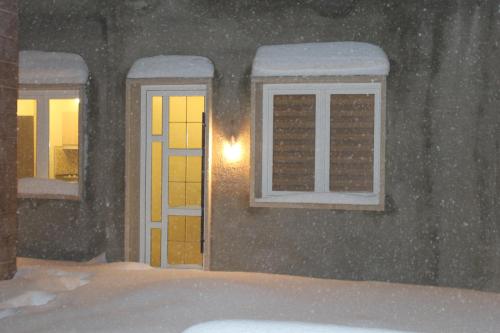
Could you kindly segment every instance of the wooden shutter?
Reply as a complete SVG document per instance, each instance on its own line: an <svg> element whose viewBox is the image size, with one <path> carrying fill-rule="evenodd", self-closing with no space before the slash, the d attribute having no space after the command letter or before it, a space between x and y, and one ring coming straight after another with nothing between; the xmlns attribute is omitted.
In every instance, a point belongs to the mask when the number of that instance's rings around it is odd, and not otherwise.
<svg viewBox="0 0 500 333"><path fill-rule="evenodd" d="M374 108L374 95L370 94L339 94L330 96L330 191L339 192L373 192L373 187Z"/></svg>
<svg viewBox="0 0 500 333"><path fill-rule="evenodd" d="M273 99L273 148L272 187L273 191L314 191L315 151L315 119L316 95L275 95Z"/></svg>

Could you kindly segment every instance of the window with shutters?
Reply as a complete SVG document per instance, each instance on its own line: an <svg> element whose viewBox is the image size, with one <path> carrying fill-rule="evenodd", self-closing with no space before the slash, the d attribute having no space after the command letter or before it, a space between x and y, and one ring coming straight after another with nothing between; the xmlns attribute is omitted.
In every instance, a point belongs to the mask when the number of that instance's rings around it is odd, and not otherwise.
<svg viewBox="0 0 500 333"><path fill-rule="evenodd" d="M275 84L261 84L255 96L262 100L257 103L259 111L255 115L255 128L254 138L257 142L254 147L254 156L258 155L254 167L255 176L253 206L272 204L289 207L348 208L379 210L383 209L382 170L381 156L382 144L382 82L367 82L365 83L325 83L303 84L297 83Z"/></svg>

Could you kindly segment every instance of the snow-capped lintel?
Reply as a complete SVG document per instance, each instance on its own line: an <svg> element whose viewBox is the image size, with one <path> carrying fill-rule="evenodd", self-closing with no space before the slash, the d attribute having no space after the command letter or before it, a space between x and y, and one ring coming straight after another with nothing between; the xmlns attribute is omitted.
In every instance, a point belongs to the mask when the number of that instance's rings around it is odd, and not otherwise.
<svg viewBox="0 0 500 333"><path fill-rule="evenodd" d="M140 78L212 78L214 75L214 68L213 64L208 58L199 56L164 55L158 55L158 56L142 58L135 61L128 73L127 78L135 79Z"/></svg>
<svg viewBox="0 0 500 333"><path fill-rule="evenodd" d="M387 56L381 48L372 44L360 42L328 42L326 43L311 43L276 45L263 46L259 47L253 62L252 71L252 76L257 77L282 76L325 76L370 75L387 75L389 71L389 61Z"/></svg>
<svg viewBox="0 0 500 333"><path fill-rule="evenodd" d="M59 52L50 52L26 50L19 53L19 84L85 84L88 78L89 73L87 65L81 56L76 54Z"/></svg>

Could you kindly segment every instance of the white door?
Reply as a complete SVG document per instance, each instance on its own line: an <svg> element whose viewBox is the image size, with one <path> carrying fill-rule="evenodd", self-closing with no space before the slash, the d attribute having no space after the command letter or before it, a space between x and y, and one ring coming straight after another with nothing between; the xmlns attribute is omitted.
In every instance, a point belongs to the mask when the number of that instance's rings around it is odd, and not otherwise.
<svg viewBox="0 0 500 333"><path fill-rule="evenodd" d="M189 85L169 86L146 86L142 87L141 149L141 260L156 267L201 267L203 260L202 250L203 212L204 126L203 122L206 105L206 86Z"/></svg>

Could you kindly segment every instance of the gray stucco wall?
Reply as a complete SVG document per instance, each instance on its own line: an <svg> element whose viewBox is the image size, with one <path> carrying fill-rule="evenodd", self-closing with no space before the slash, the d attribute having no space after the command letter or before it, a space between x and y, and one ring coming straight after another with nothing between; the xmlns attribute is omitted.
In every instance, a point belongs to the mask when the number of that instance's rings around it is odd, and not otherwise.
<svg viewBox="0 0 500 333"><path fill-rule="evenodd" d="M113 127L107 113L107 80L105 59L107 54L107 29L104 9L98 9L95 1L74 1L66 3L47 1L23 1L19 3L20 9L20 49L30 49L79 53L88 65L91 77L88 89L88 100L87 111L85 115L87 128L84 139L87 147L84 157L85 172L84 187L85 196L81 201L18 199L19 247L18 255L43 258L77 260L88 259L106 250L106 223L110 222L103 214L109 211L109 203L102 196L107 189L113 186L111 179L120 182L122 165L111 157L109 140L122 131ZM121 155L120 148L113 147L114 155ZM113 135L107 135L109 128L113 128ZM108 164L117 162L117 167L113 167ZM119 208L114 211L121 215ZM103 182L105 174L107 181ZM118 188L115 193L120 193Z"/></svg>
<svg viewBox="0 0 500 333"><path fill-rule="evenodd" d="M208 57L214 62L217 73L214 83L212 269L268 272L362 280L379 280L464 287L500 291L500 202L498 108L500 100L500 1L391 1L347 0L334 2L315 0L293 1L161 1L157 0L97 1L25 1L20 1L20 48L74 52L83 56L92 72L91 93L86 134L88 138L86 196L80 203L34 200L19 200L20 255L56 258L86 259L106 249L109 259L118 260L123 256L124 137L125 76L133 61L141 57L162 54L194 54ZM228 165L221 158L222 141L234 134L241 140L245 149L249 150L250 78L251 63L258 45L269 44L342 40L366 41L382 46L391 60L391 70L387 85L386 211L381 213L320 210L249 208L249 162L247 153L240 164Z"/></svg>

